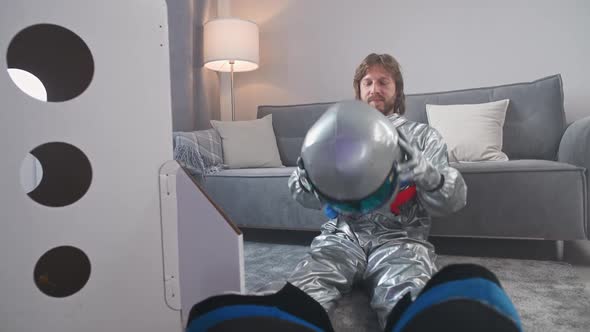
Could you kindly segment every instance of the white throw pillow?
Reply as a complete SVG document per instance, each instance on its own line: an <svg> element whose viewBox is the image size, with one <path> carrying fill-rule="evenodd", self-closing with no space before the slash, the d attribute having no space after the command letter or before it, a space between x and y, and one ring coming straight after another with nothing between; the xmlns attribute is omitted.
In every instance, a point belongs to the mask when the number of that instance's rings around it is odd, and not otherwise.
<svg viewBox="0 0 590 332"><path fill-rule="evenodd" d="M220 134L222 141L224 163L230 168L280 167L283 167L280 157L272 124L272 115L268 115L260 119L255 120L226 122L211 120L211 124Z"/></svg>
<svg viewBox="0 0 590 332"><path fill-rule="evenodd" d="M447 105L426 105L426 109L429 125L439 131L447 144L449 161L459 162L480 161L507 161L509 157L502 151L503 139L503 128L509 99L479 104Z"/></svg>

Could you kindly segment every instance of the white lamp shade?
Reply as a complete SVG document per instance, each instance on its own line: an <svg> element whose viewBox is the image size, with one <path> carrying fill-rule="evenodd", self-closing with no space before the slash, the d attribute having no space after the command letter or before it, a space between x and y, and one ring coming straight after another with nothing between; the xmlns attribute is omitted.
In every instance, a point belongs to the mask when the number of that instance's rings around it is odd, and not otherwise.
<svg viewBox="0 0 590 332"><path fill-rule="evenodd" d="M207 22L204 26L204 66L209 69L217 71L226 72L230 72L230 61L234 61L234 72L252 71L258 68L259 58L259 30L257 25L253 22L235 18L221 18Z"/></svg>

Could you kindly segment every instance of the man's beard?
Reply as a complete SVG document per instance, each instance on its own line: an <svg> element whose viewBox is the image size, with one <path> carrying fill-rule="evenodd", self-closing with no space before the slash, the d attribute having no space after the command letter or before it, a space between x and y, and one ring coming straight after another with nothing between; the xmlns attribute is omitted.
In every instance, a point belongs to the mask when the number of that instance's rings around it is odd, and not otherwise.
<svg viewBox="0 0 590 332"><path fill-rule="evenodd" d="M369 97L367 103L370 103L369 104L373 101L379 101L383 103L383 109L379 109L375 107L376 109L382 113L382 114L387 116L392 114L396 111L394 110L395 102L395 97L390 99L391 100L386 100L381 96L376 96L372 97Z"/></svg>

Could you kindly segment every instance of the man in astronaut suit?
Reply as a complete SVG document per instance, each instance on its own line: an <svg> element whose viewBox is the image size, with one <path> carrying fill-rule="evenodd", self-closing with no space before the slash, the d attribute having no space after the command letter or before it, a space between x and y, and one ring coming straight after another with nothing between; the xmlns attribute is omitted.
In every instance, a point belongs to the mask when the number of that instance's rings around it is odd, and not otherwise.
<svg viewBox="0 0 590 332"><path fill-rule="evenodd" d="M404 118L405 103L402 75L397 61L388 54L369 54L356 70L353 82L356 98L367 103L387 117L412 151L414 161L409 172L413 179L415 195L398 209L398 213L381 209L353 218L346 218L340 215L327 221L321 228L321 234L313 240L309 253L298 265L288 281L318 301L329 313L343 293L347 293L355 283L362 282L371 297L371 306L378 316L380 325L384 328L388 316L395 304L409 291L414 298L424 285L436 271L434 246L427 241L432 217L453 213L465 206L467 189L461 174L455 169L449 166L446 145L438 132L425 124L412 122ZM300 167L290 177L288 184L294 198L305 207L319 209L323 207L314 192L313 184L307 179L304 170Z"/></svg>

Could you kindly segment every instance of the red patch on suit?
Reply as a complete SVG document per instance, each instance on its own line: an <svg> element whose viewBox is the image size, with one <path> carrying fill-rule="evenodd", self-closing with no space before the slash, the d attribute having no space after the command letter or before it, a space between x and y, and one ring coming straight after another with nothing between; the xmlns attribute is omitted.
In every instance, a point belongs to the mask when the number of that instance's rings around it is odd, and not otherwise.
<svg viewBox="0 0 590 332"><path fill-rule="evenodd" d="M400 207L415 197L417 193L416 192L416 185L412 185L408 187L407 187L399 192L394 200L390 205L390 210L393 214L398 215L400 214Z"/></svg>

